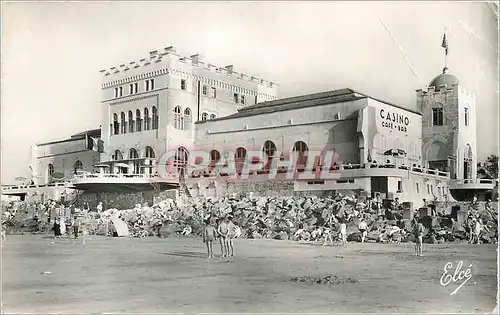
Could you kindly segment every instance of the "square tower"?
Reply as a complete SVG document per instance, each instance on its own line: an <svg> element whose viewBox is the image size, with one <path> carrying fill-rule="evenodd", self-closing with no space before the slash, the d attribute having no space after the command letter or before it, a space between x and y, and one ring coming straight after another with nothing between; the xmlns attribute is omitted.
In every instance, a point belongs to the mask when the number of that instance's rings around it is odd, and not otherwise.
<svg viewBox="0 0 500 315"><path fill-rule="evenodd" d="M433 79L429 85L427 91L417 90L417 107L422 114L422 152L424 165L430 168L450 172L451 179L477 179L476 126L475 94L460 86L458 78L448 72L448 68L444 67L443 73Z"/></svg>

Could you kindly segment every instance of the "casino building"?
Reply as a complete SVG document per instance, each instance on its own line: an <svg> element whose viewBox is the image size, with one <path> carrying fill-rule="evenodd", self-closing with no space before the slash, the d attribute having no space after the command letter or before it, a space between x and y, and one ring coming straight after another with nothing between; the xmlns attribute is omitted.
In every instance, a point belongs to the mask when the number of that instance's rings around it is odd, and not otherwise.
<svg viewBox="0 0 500 315"><path fill-rule="evenodd" d="M76 174L68 183L68 187L87 192L107 192L181 189L192 196L225 194L253 190L258 183L274 182L272 190L289 192L358 190L366 195L380 195L414 202L415 206L421 206L425 199L431 201L464 200L478 193L483 196L494 188L493 182L480 182L476 176L476 110L475 95L460 85L460 81L445 68L441 74L432 79L426 91L416 90L417 106L416 111L347 88L328 92L277 99L277 83L234 71L234 66L218 67L203 61L199 55L185 56L178 54L172 46L159 51L152 51L147 58L122 64L102 71L101 99L102 117L100 136L103 146L99 158L84 174ZM225 158L240 167L248 152L262 151L265 157L261 169L252 173L248 180L216 173L213 166ZM38 148L38 172L50 174L50 165L63 165L62 173L69 174L74 167L57 160L60 156L49 156ZM190 151L209 151L210 166L201 172L189 173ZM157 164L163 154L172 150L178 151L165 176L158 176L161 165ZM298 155L293 180L285 179L292 153ZM304 174L317 173L326 169L332 174L326 179L315 176L303 179ZM334 152L334 162L325 165L324 152ZM39 179L35 186L50 184L50 177ZM271 167L273 163L280 166L275 178Z"/></svg>

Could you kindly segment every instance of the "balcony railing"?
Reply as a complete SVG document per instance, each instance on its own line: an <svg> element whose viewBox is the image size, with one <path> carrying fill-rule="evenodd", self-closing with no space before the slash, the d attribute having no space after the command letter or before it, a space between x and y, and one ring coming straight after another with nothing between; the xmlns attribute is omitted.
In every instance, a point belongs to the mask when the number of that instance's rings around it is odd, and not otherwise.
<svg viewBox="0 0 500 315"><path fill-rule="evenodd" d="M399 164L392 164L388 163L384 164L372 163L366 163L364 164L348 164L334 165L329 167L321 166L311 169L308 168L304 165L297 165L296 168L295 173L333 171L338 171L362 169L371 169L375 168L380 169L389 169L410 171L414 173L424 174L441 177L450 177L450 173L437 170L438 169L430 169L414 166ZM189 178L210 177L218 176L223 177L229 176L229 174L219 173L218 175L214 166L203 171L198 171L190 175ZM250 170L248 175L255 175L270 174L270 169L261 169L259 170ZM277 169L278 174L288 172L288 167L282 166ZM240 171L237 175L241 175Z"/></svg>
<svg viewBox="0 0 500 315"><path fill-rule="evenodd" d="M463 184L495 184L496 182L496 180L490 179L456 179L458 180L453 180L453 184L454 183L458 185Z"/></svg>
<svg viewBox="0 0 500 315"><path fill-rule="evenodd" d="M6 191L19 190L31 188L37 188L56 187L62 187L66 186L70 184L70 182L57 182L59 183L54 183L39 185L16 185L2 186L2 191Z"/></svg>
<svg viewBox="0 0 500 315"><path fill-rule="evenodd" d="M150 181L161 180L167 180L178 181L179 179L178 175L174 174L171 174L166 177L161 177L156 174L131 174L121 173L117 174L103 173L87 173L85 174L76 175L73 180L73 183L76 184L84 182L101 182L105 181L109 179L112 183L114 181L123 182L127 182L128 180L137 181L145 180Z"/></svg>

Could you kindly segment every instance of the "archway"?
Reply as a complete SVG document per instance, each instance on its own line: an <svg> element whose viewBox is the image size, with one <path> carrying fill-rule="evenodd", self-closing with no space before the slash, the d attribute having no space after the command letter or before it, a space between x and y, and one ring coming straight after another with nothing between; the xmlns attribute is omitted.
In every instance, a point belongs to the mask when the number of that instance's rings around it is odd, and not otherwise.
<svg viewBox="0 0 500 315"><path fill-rule="evenodd" d="M123 156L121 151L119 150L115 150L113 157L113 160L123 160Z"/></svg>
<svg viewBox="0 0 500 315"><path fill-rule="evenodd" d="M245 160L247 153L246 149L242 147L238 147L236 150L235 155L235 164L236 170L238 174L241 174L243 168L245 163Z"/></svg>
<svg viewBox="0 0 500 315"><path fill-rule="evenodd" d="M267 160L264 169L267 170L269 169L272 163L272 160L275 154L276 150L276 146L273 141L268 140L264 142L263 148L262 150L267 157Z"/></svg>
<svg viewBox="0 0 500 315"><path fill-rule="evenodd" d="M132 160L134 159L138 159L139 157L139 155L136 149L132 148L129 151L129 156L128 158ZM135 174L139 174L140 172L140 162L138 161L133 161L133 173Z"/></svg>
<svg viewBox="0 0 500 315"><path fill-rule="evenodd" d="M83 170L83 165L81 161L79 160L77 160L74 165L74 174L77 175L80 170Z"/></svg>
<svg viewBox="0 0 500 315"><path fill-rule="evenodd" d="M439 141L435 141L428 146L426 153L428 164L429 169L437 169L444 172L447 172L449 168L448 163L448 151L445 144Z"/></svg>
<svg viewBox="0 0 500 315"><path fill-rule="evenodd" d="M145 157L148 158L155 158L155 152L154 150L151 146L147 146L145 149Z"/></svg>
<svg viewBox="0 0 500 315"><path fill-rule="evenodd" d="M54 174L55 170L54 166L52 165L54 164L48 164L48 171L47 169L48 180L47 180L50 184L54 180L52 176Z"/></svg>
<svg viewBox="0 0 500 315"><path fill-rule="evenodd" d="M297 154L297 160L296 164L298 170L302 170L306 167L307 163L307 156L308 146L302 141L296 141L293 147L293 151L298 153Z"/></svg>
<svg viewBox="0 0 500 315"><path fill-rule="evenodd" d="M184 179L187 172L188 160L189 154L188 150L184 147L179 147L176 152L174 162L174 166L177 170L180 179L182 180Z"/></svg>

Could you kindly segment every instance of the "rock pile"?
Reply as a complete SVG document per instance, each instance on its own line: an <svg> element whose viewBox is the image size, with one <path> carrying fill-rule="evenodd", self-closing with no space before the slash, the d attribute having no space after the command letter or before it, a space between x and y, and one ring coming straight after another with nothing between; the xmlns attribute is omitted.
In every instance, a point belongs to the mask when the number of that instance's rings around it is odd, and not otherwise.
<svg viewBox="0 0 500 315"><path fill-rule="evenodd" d="M339 196L328 198L321 198L313 196L303 197L252 197L193 198L182 204L168 199L150 207L138 204L132 209L123 210L109 209L99 215L86 212L81 214L83 221L83 228L94 234L102 235L113 232L109 227L109 217L116 216L128 224L130 235L138 237L149 236L167 237L173 235L201 235L206 220L212 217L219 218L231 214L234 223L242 229L241 237L304 241L323 241L328 234L333 240L338 239L338 231L341 223L347 224L348 241L361 241L361 234L358 227L362 217L368 225L366 242L400 242L415 241L412 232L414 225L410 219L404 219L400 210L382 209L382 211L359 202L354 195ZM425 216L418 219L425 226L424 243L441 243L468 240L474 229L471 225L471 220L459 223L450 216ZM482 210L472 209L470 215L482 220L484 228L480 235L481 243L495 243L498 237L497 223L498 219L497 210Z"/></svg>

